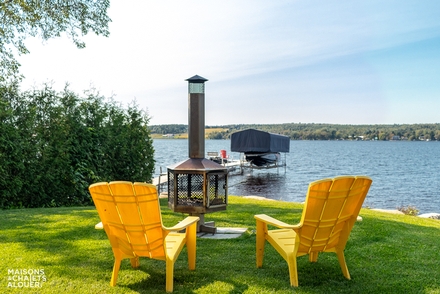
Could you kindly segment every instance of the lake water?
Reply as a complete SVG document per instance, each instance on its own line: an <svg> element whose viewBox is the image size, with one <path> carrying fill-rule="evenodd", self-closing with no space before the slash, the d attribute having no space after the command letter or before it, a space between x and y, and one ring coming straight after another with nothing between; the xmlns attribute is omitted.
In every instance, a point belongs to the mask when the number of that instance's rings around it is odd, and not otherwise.
<svg viewBox="0 0 440 294"><path fill-rule="evenodd" d="M363 206L373 208L394 209L398 207L411 205L419 209L419 213L440 212L440 142L375 141L290 141L290 153L286 154L287 167L277 169L246 171L241 176L233 171L229 177L228 195L251 195L263 196L272 199L303 203L309 182L323 178L344 175L368 175L374 180ZM155 176L159 176L160 166L165 173L166 167L188 158L188 141L180 139L160 139L154 141L156 167ZM230 152L230 140L206 140L205 151L219 151L223 149L235 159L240 159L240 153Z"/></svg>

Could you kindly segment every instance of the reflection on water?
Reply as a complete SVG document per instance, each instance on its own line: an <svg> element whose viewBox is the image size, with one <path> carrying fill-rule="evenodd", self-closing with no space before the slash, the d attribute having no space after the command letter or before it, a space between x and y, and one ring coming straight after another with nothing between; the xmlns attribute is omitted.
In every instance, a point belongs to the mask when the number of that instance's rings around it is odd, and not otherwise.
<svg viewBox="0 0 440 294"><path fill-rule="evenodd" d="M287 190L286 183L286 174L283 169L276 173L267 170L263 171L259 171L247 172L242 175L233 175L229 177L230 182L229 189L229 194L234 195L247 195L262 196L267 197L272 199L281 200L283 199L283 190Z"/></svg>
<svg viewBox="0 0 440 294"><path fill-rule="evenodd" d="M395 209L400 206L414 205L421 213L434 212L440 212L440 174L438 170L440 166L440 142L393 142L333 141L291 141L291 152L286 155L287 169L256 170L252 171L246 169L242 176L234 172L229 175L228 195L252 195L261 196L273 199L297 202L304 202L309 183L319 179L341 175L368 175L374 180L364 205L374 208ZM188 159L188 140L154 140L156 167L155 175L159 175L159 166L166 172L166 166ZM205 152L212 151L227 150L229 156L238 159L240 154L230 152L230 140L206 140Z"/></svg>

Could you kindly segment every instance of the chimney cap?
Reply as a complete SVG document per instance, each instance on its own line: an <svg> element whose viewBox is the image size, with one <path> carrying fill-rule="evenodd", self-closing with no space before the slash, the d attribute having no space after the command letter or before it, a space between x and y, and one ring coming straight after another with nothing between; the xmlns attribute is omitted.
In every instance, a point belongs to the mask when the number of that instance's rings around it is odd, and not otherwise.
<svg viewBox="0 0 440 294"><path fill-rule="evenodd" d="M207 79L206 79L198 75L196 75L192 77L185 80L191 83L203 83L209 80Z"/></svg>

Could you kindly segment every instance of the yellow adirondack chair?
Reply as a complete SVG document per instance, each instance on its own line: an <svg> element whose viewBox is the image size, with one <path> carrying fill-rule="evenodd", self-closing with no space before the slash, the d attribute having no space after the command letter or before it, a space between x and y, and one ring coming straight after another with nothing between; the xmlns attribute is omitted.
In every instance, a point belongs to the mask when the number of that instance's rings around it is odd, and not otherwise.
<svg viewBox="0 0 440 294"><path fill-rule="evenodd" d="M163 226L156 187L150 184L142 183L134 183L122 181L108 183L104 182L92 184L89 189L105 231L109 239L115 259L110 285L115 287L117 280L121 259L130 258L132 267L139 267L139 257L146 257L166 261L166 292L173 292L173 286L174 264L185 244L187 248L189 269L194 271L196 258L196 234L198 217L188 217L173 227L167 228ZM178 232L186 228L185 234Z"/></svg>
<svg viewBox="0 0 440 294"><path fill-rule="evenodd" d="M257 268L261 268L263 264L264 247L266 239L287 262L288 266L291 286L298 287L298 279L296 257L309 254L309 262L317 262L319 252L335 252L344 276L350 280L350 275L345 261L344 250L352 228L357 219L360 210L372 182L371 178L364 176L341 176L331 179L323 179L310 183L300 223L296 225L290 225L264 214L255 215L257 229L256 242L256 262ZM274 226L279 229L268 230L268 225Z"/></svg>

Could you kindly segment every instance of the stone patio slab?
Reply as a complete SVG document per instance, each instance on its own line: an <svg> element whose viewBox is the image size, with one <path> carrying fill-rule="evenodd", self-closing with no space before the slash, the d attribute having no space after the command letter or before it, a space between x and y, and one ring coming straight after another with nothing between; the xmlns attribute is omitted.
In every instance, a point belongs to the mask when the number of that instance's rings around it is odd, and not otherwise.
<svg viewBox="0 0 440 294"><path fill-rule="evenodd" d="M210 239L231 239L240 237L243 233L247 231L247 228L243 228L223 227L217 227L217 233L215 234L208 233L202 232L197 233L197 237L201 238Z"/></svg>

